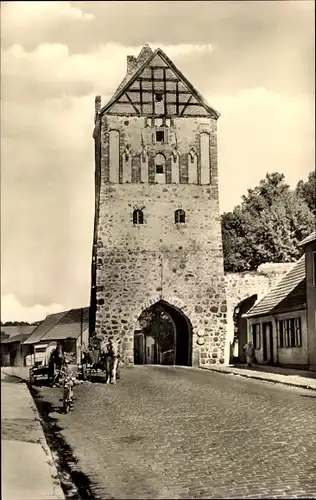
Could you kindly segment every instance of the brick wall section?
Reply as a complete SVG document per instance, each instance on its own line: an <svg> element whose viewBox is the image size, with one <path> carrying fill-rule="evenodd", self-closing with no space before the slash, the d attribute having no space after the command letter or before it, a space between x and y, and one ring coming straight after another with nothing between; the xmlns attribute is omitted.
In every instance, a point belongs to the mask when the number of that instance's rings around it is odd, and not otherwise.
<svg viewBox="0 0 316 500"><path fill-rule="evenodd" d="M167 144L156 144L152 139L153 129L145 126L145 117L119 117L111 115L102 117L101 128L101 178L96 281L97 290L96 332L104 331L108 335L116 334L122 337L124 345L123 356L126 362L133 362L133 349L134 331L137 320L143 310L162 299L181 310L191 322L193 329L193 360L198 352L202 364L224 363L227 310L218 199L217 172L217 157L212 158L210 176L212 183L208 185L187 184L188 153L193 146L199 155L199 142L197 138L199 131L207 129L211 135L210 154L215 153L216 137L216 125L212 118L174 118ZM132 157L133 171L132 184L109 184L108 131L113 128L120 131L120 153L129 145ZM154 157L159 151L165 155L167 166L167 182L170 182L172 152L176 145L174 130L177 134L177 142L180 153L180 184L154 184ZM141 135L148 151L149 184L139 183L137 172L142 146ZM132 214L135 207L144 210L144 225L133 226ZM186 224L177 226L174 222L174 210L182 207L186 212Z"/></svg>

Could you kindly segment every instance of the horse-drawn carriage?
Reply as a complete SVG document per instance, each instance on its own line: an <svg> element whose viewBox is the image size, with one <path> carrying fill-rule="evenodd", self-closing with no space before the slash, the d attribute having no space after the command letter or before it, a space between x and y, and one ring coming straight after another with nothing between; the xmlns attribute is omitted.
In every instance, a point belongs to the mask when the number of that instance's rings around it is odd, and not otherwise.
<svg viewBox="0 0 316 500"><path fill-rule="evenodd" d="M79 372L83 380L87 380L92 374L96 374L100 371L106 373L106 381L113 383L120 379L119 358L120 358L119 351L119 341L111 341L107 342L96 338L91 338L88 347L83 346L81 363L79 366Z"/></svg>

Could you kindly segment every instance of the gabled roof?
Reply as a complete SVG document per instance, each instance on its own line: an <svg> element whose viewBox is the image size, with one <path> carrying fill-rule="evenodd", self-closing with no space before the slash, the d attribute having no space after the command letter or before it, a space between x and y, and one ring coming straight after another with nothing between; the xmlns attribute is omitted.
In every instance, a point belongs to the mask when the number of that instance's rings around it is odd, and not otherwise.
<svg viewBox="0 0 316 500"><path fill-rule="evenodd" d="M210 106L202 96L187 79L182 73L161 49L159 48L152 52L149 46L144 46L136 61L142 61L142 52L146 47L147 53L149 56L141 65L137 65L135 72L130 75L126 75L124 79L115 93L108 103L100 110L100 115L104 114L114 103L120 99L120 98L128 88L137 78L143 71L146 66L158 55L163 59L165 63L169 66L178 77L181 82L187 87L188 91L192 93L201 106L203 106L206 111L216 119L219 119L220 113Z"/></svg>
<svg viewBox="0 0 316 500"><path fill-rule="evenodd" d="M304 309L306 301L306 292L305 281L306 277L305 262L305 255L303 255L297 262L281 279L274 288L273 288L258 302L243 316L248 318L256 316L262 316L279 312L284 310L288 310L289 304L286 306L285 301L290 302L291 309L299 307ZM291 293L295 293L295 300L289 297ZM281 307L283 303L284 308Z"/></svg>
<svg viewBox="0 0 316 500"><path fill-rule="evenodd" d="M1 341L1 344L5 344L16 343L16 342L20 343L22 342L29 337L29 334L27 333L20 333L16 335L15 335Z"/></svg>
<svg viewBox="0 0 316 500"><path fill-rule="evenodd" d="M42 341L63 340L70 338L76 339L84 331L89 327L89 307L84 308L75 309L65 312L63 316L58 323L54 323L56 324L41 338Z"/></svg>
<svg viewBox="0 0 316 500"><path fill-rule="evenodd" d="M1 331L10 336L11 337L20 334L24 334L29 336L35 329L37 325L23 325L9 326L1 325Z"/></svg>
<svg viewBox="0 0 316 500"><path fill-rule="evenodd" d="M316 230L311 233L304 239L300 242L298 246L303 246L315 240L316 240Z"/></svg>
<svg viewBox="0 0 316 500"><path fill-rule="evenodd" d="M24 343L27 344L34 344L40 342L43 336L57 323L62 319L62 317L66 315L67 311L62 311L64 312L61 312L49 315L39 324L29 337Z"/></svg>

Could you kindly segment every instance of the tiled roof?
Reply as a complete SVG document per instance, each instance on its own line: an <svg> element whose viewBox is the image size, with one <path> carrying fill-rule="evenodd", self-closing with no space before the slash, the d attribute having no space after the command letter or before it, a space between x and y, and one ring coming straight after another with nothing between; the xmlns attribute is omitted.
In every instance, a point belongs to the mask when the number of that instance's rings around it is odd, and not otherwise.
<svg viewBox="0 0 316 500"><path fill-rule="evenodd" d="M299 243L299 246L303 246L315 240L316 240L316 231L314 231L311 233L304 239Z"/></svg>
<svg viewBox="0 0 316 500"><path fill-rule="evenodd" d="M34 344L40 342L43 336L53 327L66 315L68 311L64 311L59 313L49 315L39 324L30 336L24 343L27 344Z"/></svg>
<svg viewBox="0 0 316 500"><path fill-rule="evenodd" d="M304 307L306 300L306 288L301 282L305 282L306 275L305 266L305 255L303 255L297 262L281 279L274 288L273 288L258 302L250 309L244 317L263 316L271 313L280 312L289 308L292 309L299 304L300 306Z"/></svg>
<svg viewBox="0 0 316 500"><path fill-rule="evenodd" d="M42 341L63 340L69 338L78 338L81 333L86 330L89 326L89 309L87 306L86 308L74 309L66 312L59 322L54 325L41 339Z"/></svg>
<svg viewBox="0 0 316 500"><path fill-rule="evenodd" d="M2 326L1 324L1 331L10 336L11 337L20 334L30 335L35 329L37 325L26 325L6 326Z"/></svg>
<svg viewBox="0 0 316 500"><path fill-rule="evenodd" d="M20 343L22 342L29 337L29 333L19 333L19 334L11 336L8 338L1 341L1 344L6 344L18 342Z"/></svg>

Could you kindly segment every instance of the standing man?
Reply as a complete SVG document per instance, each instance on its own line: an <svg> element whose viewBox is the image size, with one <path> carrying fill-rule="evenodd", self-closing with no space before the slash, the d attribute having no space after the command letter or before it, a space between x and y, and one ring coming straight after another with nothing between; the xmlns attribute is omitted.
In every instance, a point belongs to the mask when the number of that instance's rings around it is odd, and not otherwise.
<svg viewBox="0 0 316 500"><path fill-rule="evenodd" d="M246 355L246 359L248 367L252 367L252 365L254 362L255 354L255 350L253 346L251 341L250 341L244 346L244 350Z"/></svg>

